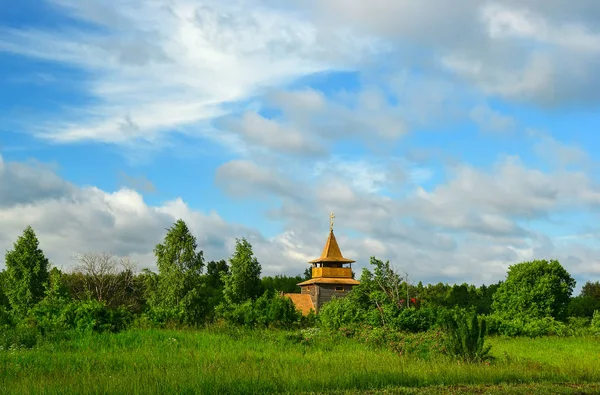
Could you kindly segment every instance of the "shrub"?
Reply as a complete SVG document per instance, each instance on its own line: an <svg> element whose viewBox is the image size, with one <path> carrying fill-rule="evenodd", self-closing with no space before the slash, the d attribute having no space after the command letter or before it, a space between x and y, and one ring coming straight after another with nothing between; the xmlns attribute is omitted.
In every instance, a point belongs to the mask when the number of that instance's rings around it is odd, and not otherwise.
<svg viewBox="0 0 600 395"><path fill-rule="evenodd" d="M444 318L443 322L443 326L446 332L446 339L445 343L448 353L453 356L464 360L468 362L473 362L485 360L490 358L489 353L491 346L485 344L486 332L486 323L485 318L477 316L476 312L466 313L462 311L457 311L453 314L449 312Z"/></svg>
<svg viewBox="0 0 600 395"><path fill-rule="evenodd" d="M600 335L600 310L596 310L595 312L594 310L593 316L591 322L591 328L592 332L596 335Z"/></svg>
<svg viewBox="0 0 600 395"><path fill-rule="evenodd" d="M530 337L551 336L565 336L569 334L569 330L565 324L561 322L556 320L552 317L545 317L540 319L532 320L525 322L524 327L523 325L522 335Z"/></svg>
<svg viewBox="0 0 600 395"><path fill-rule="evenodd" d="M110 309L103 303L93 300L83 301L69 303L62 312L61 314L65 327L82 332L117 332L126 328L132 319L131 314L124 308Z"/></svg>
<svg viewBox="0 0 600 395"><path fill-rule="evenodd" d="M579 335L584 336L589 334L590 332L591 318L583 317L569 317L566 322L567 330L570 335Z"/></svg>
<svg viewBox="0 0 600 395"><path fill-rule="evenodd" d="M11 311L3 306L0 306L0 330L3 329L7 329L15 326L13 315Z"/></svg>
<svg viewBox="0 0 600 395"><path fill-rule="evenodd" d="M393 330L386 327L374 327L364 325L360 326L344 327L339 329L338 334L344 337L354 338L370 347L377 348L385 348L401 355L412 355L426 360L432 356L446 353L446 349L443 340L443 335L441 331L431 331L415 333L410 333L403 331Z"/></svg>
<svg viewBox="0 0 600 395"><path fill-rule="evenodd" d="M396 329L412 332L424 332L434 327L437 320L437 309L429 307L419 308L407 308L400 310L400 312L389 324Z"/></svg>
<svg viewBox="0 0 600 395"><path fill-rule="evenodd" d="M242 303L219 307L219 313L225 320L233 324L251 328L255 327L274 328L290 328L299 326L303 321L302 315L296 308L291 299L284 297L278 293L266 291L262 296L255 300L248 300ZM314 318L308 318L305 322L310 319L314 320Z"/></svg>
<svg viewBox="0 0 600 395"><path fill-rule="evenodd" d="M488 326L488 334L500 334L506 336L525 336L533 338L543 336L566 336L575 333L574 328L566 325L566 324L557 320L552 317L534 318L527 319L520 317L509 319L504 318L497 315L492 315L487 317L486 321ZM579 320L577 324L573 323L573 325L580 325Z"/></svg>
<svg viewBox="0 0 600 395"><path fill-rule="evenodd" d="M37 344L39 336L38 330L34 327L22 325L14 328L6 328L0 332L0 350L9 350L21 348L32 348Z"/></svg>
<svg viewBox="0 0 600 395"><path fill-rule="evenodd" d="M342 327L359 324L369 320L367 315L357 303L356 304L350 296L345 298L335 298L333 299L322 307L319 312L319 320L322 327L331 330L337 330Z"/></svg>

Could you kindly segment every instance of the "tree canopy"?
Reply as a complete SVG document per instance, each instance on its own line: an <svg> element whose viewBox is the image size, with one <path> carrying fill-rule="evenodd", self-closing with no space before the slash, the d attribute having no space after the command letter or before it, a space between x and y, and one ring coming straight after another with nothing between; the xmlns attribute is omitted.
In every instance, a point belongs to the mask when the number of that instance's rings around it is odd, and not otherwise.
<svg viewBox="0 0 600 395"><path fill-rule="evenodd" d="M4 281L4 285L6 296L13 310L19 314L24 314L44 297L49 278L49 262L42 251L39 247L39 241L32 227L29 225L15 243L13 250L7 252L5 257L6 269L6 273Z"/></svg>
<svg viewBox="0 0 600 395"><path fill-rule="evenodd" d="M196 239L191 233L185 222L179 218L173 226L169 228L163 242L157 245L154 250L157 260L157 264L159 271L156 281L156 288L150 299L150 304L155 308L165 309L178 317L183 321L190 323L196 323L202 319L204 305L199 300L203 283L201 277L204 264L203 251L196 251L197 247Z"/></svg>
<svg viewBox="0 0 600 395"><path fill-rule="evenodd" d="M508 272L506 280L499 286L493 297L493 310L501 316L505 317L531 319L549 317L560 319L565 317L570 297L575 286L575 281L557 260L536 260L529 262L525 262L510 266Z"/></svg>
<svg viewBox="0 0 600 395"><path fill-rule="evenodd" d="M251 244L244 238L240 239L236 239L236 244L235 251L229 260L230 268L230 273L224 276L224 297L226 302L230 304L236 304L244 302L251 299L255 299L262 293L261 270L261 266L254 254Z"/></svg>

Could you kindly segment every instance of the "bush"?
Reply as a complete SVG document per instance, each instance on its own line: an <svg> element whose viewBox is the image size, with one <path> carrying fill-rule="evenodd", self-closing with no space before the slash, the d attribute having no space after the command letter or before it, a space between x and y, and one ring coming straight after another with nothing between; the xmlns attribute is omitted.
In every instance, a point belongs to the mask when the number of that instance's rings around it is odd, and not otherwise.
<svg viewBox="0 0 600 395"><path fill-rule="evenodd" d="M484 317L478 317L475 312L467 313L460 311L455 311L454 313L448 312L444 318L443 325L446 332L446 338L445 343L448 353L453 356L464 360L470 362L482 361L490 358L489 353L491 346L485 344L486 332L486 322Z"/></svg>
<svg viewBox="0 0 600 395"><path fill-rule="evenodd" d="M370 321L365 311L360 308L358 304L353 301L349 296L345 298L335 298L333 299L322 307L319 312L319 320L323 329L333 330L337 330L342 327L351 326Z"/></svg>
<svg viewBox="0 0 600 395"><path fill-rule="evenodd" d="M181 327L182 317L178 310L174 308L157 306L153 306L133 322L136 328L158 328L165 329L163 328L173 329Z"/></svg>
<svg viewBox="0 0 600 395"><path fill-rule="evenodd" d="M569 317L566 324L567 326L567 330L570 335L580 335L584 336L589 334L590 332L591 319L584 317Z"/></svg>
<svg viewBox="0 0 600 395"><path fill-rule="evenodd" d="M415 333L410 333L403 331L395 330L385 327L374 327L366 325L343 327L336 332L343 337L354 338L370 347L388 349L400 355L409 355L418 357L424 359L428 359L433 356L446 353L446 348L443 339L443 335L441 331L431 331Z"/></svg>
<svg viewBox="0 0 600 395"><path fill-rule="evenodd" d="M25 326L20 326L15 328L6 328L0 332L0 350L10 350L22 348L32 348L38 343L39 333L35 327Z"/></svg>
<svg viewBox="0 0 600 395"><path fill-rule="evenodd" d="M221 305L219 308L220 315L227 321L233 324L251 328L255 327L274 328L290 328L300 326L302 322L310 323L310 319L314 321L314 316L303 320L302 315L296 308L291 299L284 297L277 293L267 291L260 297L254 301L248 300L240 304L236 304L227 306Z"/></svg>
<svg viewBox="0 0 600 395"><path fill-rule="evenodd" d="M102 303L95 300L89 300L81 302L75 302L68 305L64 312L66 325L81 332L103 332L107 331L112 332L117 332L127 327L131 317L125 309L121 308L112 310Z"/></svg>
<svg viewBox="0 0 600 395"><path fill-rule="evenodd" d="M505 319L496 315L487 316L488 334L499 334L512 337L517 336L525 336L533 338L543 336L566 336L575 333L572 327L568 326L564 323L556 320L552 317L526 319L519 317L511 319Z"/></svg>
<svg viewBox="0 0 600 395"><path fill-rule="evenodd" d="M110 309L103 303L93 300L68 302L57 300L44 300L30 311L29 319L35 327L39 329L42 335L73 329L82 332L117 332L126 329L132 320L132 316L130 312L122 307L115 309Z"/></svg>
<svg viewBox="0 0 600 395"><path fill-rule="evenodd" d="M15 324L14 319L12 312L5 307L4 306L0 306L0 330L14 327Z"/></svg>
<svg viewBox="0 0 600 395"><path fill-rule="evenodd" d="M590 326L592 331L595 335L600 335L600 310L595 310L597 311L594 311Z"/></svg>
<svg viewBox="0 0 600 395"><path fill-rule="evenodd" d="M389 324L396 329L412 332L424 332L430 330L436 325L437 318L437 309L429 307L419 308L403 308L400 312Z"/></svg>

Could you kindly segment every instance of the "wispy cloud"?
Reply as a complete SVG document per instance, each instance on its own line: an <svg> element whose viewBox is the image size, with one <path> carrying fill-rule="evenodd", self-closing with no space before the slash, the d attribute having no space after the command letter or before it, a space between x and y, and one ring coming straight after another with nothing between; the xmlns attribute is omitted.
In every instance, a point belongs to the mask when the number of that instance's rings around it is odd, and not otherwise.
<svg viewBox="0 0 600 395"><path fill-rule="evenodd" d="M50 122L37 130L37 135L58 142L71 142L86 139L117 143L135 139L152 141L164 134L176 131L202 135L201 128L190 130L189 126L224 114L226 104L243 100L259 93L264 88L283 84L300 76L345 65L343 53L351 54L358 49L351 41L338 42L338 52L342 57L336 59L320 44L314 26L288 11L265 7L258 2L223 2L211 1L200 3L188 0L158 1L133 0L122 2L54 0L54 3L79 20L90 24L89 28L66 26L59 30L19 29L3 29L0 41L0 50L58 62L81 68L88 73L87 92L94 100L94 105L82 107L73 102L71 111L61 115L65 120Z"/></svg>

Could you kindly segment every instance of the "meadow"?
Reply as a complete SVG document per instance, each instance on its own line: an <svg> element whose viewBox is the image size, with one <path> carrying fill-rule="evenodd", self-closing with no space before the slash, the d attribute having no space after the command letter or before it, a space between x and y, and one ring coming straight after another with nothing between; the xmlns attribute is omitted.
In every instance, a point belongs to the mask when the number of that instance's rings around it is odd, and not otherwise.
<svg viewBox="0 0 600 395"><path fill-rule="evenodd" d="M6 394L115 393L203 393L373 393L379 391L390 393L595 393L600 392L600 337L590 337L488 338L494 358L490 362L466 363L451 359L437 352L428 352L426 347L414 347L412 353L402 353L323 331L248 330L240 328L209 328L201 330L128 330L117 334L105 333L84 334L73 332L61 338L44 339L32 349L16 348L0 351L0 389Z"/></svg>

